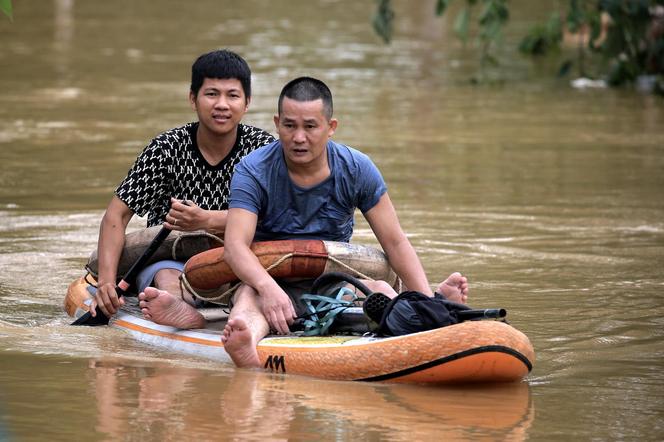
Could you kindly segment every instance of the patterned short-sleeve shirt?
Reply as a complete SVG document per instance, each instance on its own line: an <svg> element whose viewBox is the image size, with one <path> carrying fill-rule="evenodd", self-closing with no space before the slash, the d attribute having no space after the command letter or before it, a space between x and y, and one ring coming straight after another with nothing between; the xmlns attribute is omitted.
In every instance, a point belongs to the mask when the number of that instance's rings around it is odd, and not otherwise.
<svg viewBox="0 0 664 442"><path fill-rule="evenodd" d="M239 124L237 140L230 153L218 165L211 165L203 158L196 141L197 121L165 132L154 138L138 157L125 178L116 190L116 194L132 211L140 216L148 215L147 223L148 227L162 224L170 206L170 198L191 200L205 210L227 210L230 190L230 183L235 167L243 157L257 148L274 141L274 137L264 130L251 126Z"/></svg>

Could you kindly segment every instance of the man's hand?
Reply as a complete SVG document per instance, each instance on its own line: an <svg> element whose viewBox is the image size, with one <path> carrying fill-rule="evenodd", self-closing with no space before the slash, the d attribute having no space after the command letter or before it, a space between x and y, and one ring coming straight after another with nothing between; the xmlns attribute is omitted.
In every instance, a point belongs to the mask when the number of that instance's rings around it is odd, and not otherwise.
<svg viewBox="0 0 664 442"><path fill-rule="evenodd" d="M171 207L165 218L164 226L171 230L187 231L202 230L207 230L209 222L209 212L201 208L191 201L181 201L171 197Z"/></svg>
<svg viewBox="0 0 664 442"><path fill-rule="evenodd" d="M119 298L115 288L115 284L111 283L106 283L98 285L97 292L90 306L90 312L93 317L95 316L95 310L97 306L103 312L105 316L109 318L118 311L118 310L125 302L123 298Z"/></svg>
<svg viewBox="0 0 664 442"><path fill-rule="evenodd" d="M289 334L289 327L293 322L296 316L294 307L288 295L280 288L278 290L273 290L265 294L260 293L260 301L263 314L267 320L269 325L272 330L276 330L280 334Z"/></svg>

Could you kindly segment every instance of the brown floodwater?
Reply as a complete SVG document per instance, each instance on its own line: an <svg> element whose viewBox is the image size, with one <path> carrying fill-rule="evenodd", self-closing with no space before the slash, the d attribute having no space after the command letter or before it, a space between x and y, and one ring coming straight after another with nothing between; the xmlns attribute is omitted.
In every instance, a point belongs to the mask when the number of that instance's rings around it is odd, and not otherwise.
<svg viewBox="0 0 664 442"><path fill-rule="evenodd" d="M163 1L159 2L54 0L49 2L14 2L14 23L0 16L0 440L433 440L660 440L664 425L664 99L623 90L576 90L551 76L555 63L527 61L512 50L520 33L545 15L542 2L511 1L513 15L500 69L489 74L498 81L473 87L467 79L476 73L477 51L452 38L453 17L433 18L434 1L396 2L395 41L385 46L369 27L375 1ZM246 122L274 131L271 120L281 86L296 75L315 75L332 87L339 128L334 138L370 154L385 176L403 226L420 255L432 283L457 269L470 277L472 306L507 308L510 323L530 337L538 356L532 373L521 383L499 386L433 388L325 381L255 372L162 351L137 343L116 329L71 327L60 306L69 282L82 275L86 258L95 246L99 221L114 189L144 145L157 133L196 118L186 102L191 62L199 53L225 46L245 55L254 72L254 95ZM376 244L366 224L360 218L353 241ZM131 228L140 228L144 220L136 219Z"/></svg>

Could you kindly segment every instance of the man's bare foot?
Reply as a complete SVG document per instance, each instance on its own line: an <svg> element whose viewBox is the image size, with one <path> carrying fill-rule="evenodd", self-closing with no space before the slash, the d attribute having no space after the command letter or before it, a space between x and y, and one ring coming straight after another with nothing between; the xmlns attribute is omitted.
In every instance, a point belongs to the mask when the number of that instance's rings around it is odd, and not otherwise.
<svg viewBox="0 0 664 442"><path fill-rule="evenodd" d="M439 284L436 291L444 296L448 300L454 302L465 304L467 303L469 289L467 278L463 276L458 272L456 272L451 274L448 278Z"/></svg>
<svg viewBox="0 0 664 442"><path fill-rule="evenodd" d="M172 295L166 291L157 289L153 287L147 287L144 292L139 294L139 305L145 318L158 324L171 326L182 329L187 329L204 328L206 324L204 317L192 306L183 301L183 300Z"/></svg>
<svg viewBox="0 0 664 442"><path fill-rule="evenodd" d="M225 349L237 367L244 368L259 368L261 365L256 348L256 344L253 339L251 332L243 319L239 318L235 318L228 321L224 329L221 339Z"/></svg>

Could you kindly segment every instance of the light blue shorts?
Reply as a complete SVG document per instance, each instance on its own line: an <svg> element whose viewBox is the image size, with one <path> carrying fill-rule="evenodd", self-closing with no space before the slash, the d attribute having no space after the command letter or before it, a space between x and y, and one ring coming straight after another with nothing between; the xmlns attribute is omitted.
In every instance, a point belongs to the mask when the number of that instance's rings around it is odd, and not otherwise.
<svg viewBox="0 0 664 442"><path fill-rule="evenodd" d="M183 262L171 260L162 260L154 263L146 267L140 272L136 278L136 292L139 293L143 291L147 287L152 285L155 276L158 271L164 269L175 269L183 272L185 263Z"/></svg>

